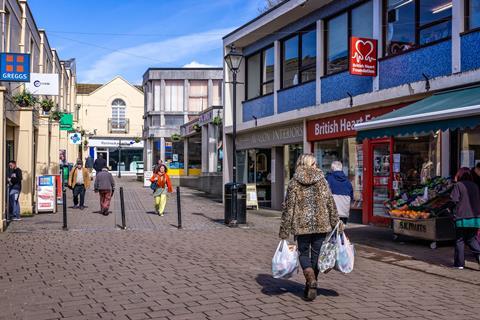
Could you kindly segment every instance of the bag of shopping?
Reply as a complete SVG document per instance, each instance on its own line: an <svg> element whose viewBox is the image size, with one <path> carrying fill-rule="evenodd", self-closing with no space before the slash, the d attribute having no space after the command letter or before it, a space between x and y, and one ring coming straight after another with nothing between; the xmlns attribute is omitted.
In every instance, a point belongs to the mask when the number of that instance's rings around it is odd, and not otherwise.
<svg viewBox="0 0 480 320"><path fill-rule="evenodd" d="M338 230L338 223L332 231L323 242L320 251L318 261L318 265L319 271L323 273L327 273L335 267L337 254L337 246L336 241Z"/></svg>
<svg viewBox="0 0 480 320"><path fill-rule="evenodd" d="M287 240L281 240L277 247L276 251L272 259L272 274L274 278L281 278L285 279L289 278L298 270L299 258L297 248L297 246L293 244L289 244Z"/></svg>
<svg viewBox="0 0 480 320"><path fill-rule="evenodd" d="M150 185L150 189L153 191L156 191L157 187L157 183L156 182L152 182Z"/></svg>
<svg viewBox="0 0 480 320"><path fill-rule="evenodd" d="M344 232L338 234L336 241L337 252L336 257L336 262L335 269L343 273L349 273L353 271L354 265L354 259L355 253L354 246L347 237Z"/></svg>

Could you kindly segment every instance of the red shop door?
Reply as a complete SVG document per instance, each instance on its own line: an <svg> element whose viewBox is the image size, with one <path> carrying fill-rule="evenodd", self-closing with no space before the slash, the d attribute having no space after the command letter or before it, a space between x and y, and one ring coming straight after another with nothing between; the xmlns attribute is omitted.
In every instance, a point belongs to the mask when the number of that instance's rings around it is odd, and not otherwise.
<svg viewBox="0 0 480 320"><path fill-rule="evenodd" d="M366 139L363 144L364 150L364 169L365 177L363 219L363 224L390 225L390 220L384 209L384 202L388 200L392 195L393 165L393 138L387 138L385 139L376 139L372 140Z"/></svg>

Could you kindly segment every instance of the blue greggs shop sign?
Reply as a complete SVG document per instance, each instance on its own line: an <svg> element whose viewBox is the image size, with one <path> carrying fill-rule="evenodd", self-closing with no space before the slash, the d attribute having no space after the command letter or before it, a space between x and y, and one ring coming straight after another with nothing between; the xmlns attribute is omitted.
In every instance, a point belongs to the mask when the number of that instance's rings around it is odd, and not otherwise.
<svg viewBox="0 0 480 320"><path fill-rule="evenodd" d="M30 82L30 54L12 53L0 53L0 81L17 82Z"/></svg>

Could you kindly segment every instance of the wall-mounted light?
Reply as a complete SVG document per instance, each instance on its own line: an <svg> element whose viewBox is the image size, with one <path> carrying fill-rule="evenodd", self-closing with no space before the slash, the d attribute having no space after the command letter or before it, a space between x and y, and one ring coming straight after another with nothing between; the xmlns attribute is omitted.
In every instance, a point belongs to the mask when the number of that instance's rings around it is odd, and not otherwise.
<svg viewBox="0 0 480 320"><path fill-rule="evenodd" d="M253 115L252 116L253 120L254 118L254 124L256 128L257 125L257 117Z"/></svg>
<svg viewBox="0 0 480 320"><path fill-rule="evenodd" d="M425 79L426 81L425 86L425 90L428 91L430 90L430 86L429 77L424 73L422 73L422 75Z"/></svg>
<svg viewBox="0 0 480 320"><path fill-rule="evenodd" d="M347 92L347 94L350 98L350 102L349 103L350 107L353 107L353 97L351 93L349 92Z"/></svg>

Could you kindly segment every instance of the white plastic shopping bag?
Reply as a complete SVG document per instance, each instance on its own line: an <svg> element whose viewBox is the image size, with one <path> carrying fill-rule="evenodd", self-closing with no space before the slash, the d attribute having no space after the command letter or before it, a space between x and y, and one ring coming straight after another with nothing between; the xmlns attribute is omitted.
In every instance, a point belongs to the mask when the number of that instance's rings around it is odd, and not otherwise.
<svg viewBox="0 0 480 320"><path fill-rule="evenodd" d="M272 274L274 278L282 278L286 279L291 277L298 269L299 259L297 248L297 246L293 244L289 244L287 240L281 240L277 247L277 248L272 260Z"/></svg>
<svg viewBox="0 0 480 320"><path fill-rule="evenodd" d="M347 237L343 231L337 236L336 245L337 249L336 262L335 269L343 273L349 273L353 271L354 265L354 259L355 253L354 246Z"/></svg>
<svg viewBox="0 0 480 320"><path fill-rule="evenodd" d="M324 273L328 272L335 267L336 260L337 254L337 249L336 240L338 231L338 223L330 234L326 238L323 242L321 248L319 255L318 262L318 267L320 272Z"/></svg>

